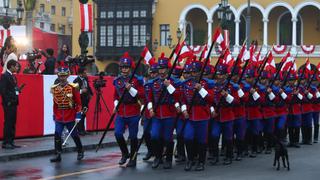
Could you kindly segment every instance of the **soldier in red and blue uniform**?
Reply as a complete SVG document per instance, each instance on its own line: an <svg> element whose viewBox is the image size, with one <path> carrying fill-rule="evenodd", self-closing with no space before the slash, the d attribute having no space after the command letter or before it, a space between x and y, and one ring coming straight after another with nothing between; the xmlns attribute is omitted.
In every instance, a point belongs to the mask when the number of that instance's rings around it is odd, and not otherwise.
<svg viewBox="0 0 320 180"><path fill-rule="evenodd" d="M120 59L119 68L120 66L120 76L116 78L113 82L114 88L115 89L113 98L115 107L118 105L120 98L124 95L123 101L119 106L116 117L114 134L121 151L122 155L118 165L124 165L129 157L130 159L126 167L136 167L136 158L133 158L138 146L138 141L137 136L138 132L138 128L140 117L140 105L138 101L144 99L143 78L136 76L135 75L130 83L131 71L134 66L133 59L126 52ZM131 148L129 153L125 139L123 135L127 126L128 127L130 143ZM128 92L124 94L126 88Z"/></svg>
<svg viewBox="0 0 320 180"><path fill-rule="evenodd" d="M246 80L244 81L243 82L243 88L245 95L244 101L246 106L247 129L246 134L246 144L251 144L251 152L250 157L255 158L257 154L258 139L260 131L261 131L261 124L262 114L260 108L261 101L261 97L257 90L256 91L256 87L253 87L255 81L255 77L256 73L254 68L249 66L246 70L245 75Z"/></svg>
<svg viewBox="0 0 320 180"><path fill-rule="evenodd" d="M314 131L313 138L313 142L316 143L318 142L319 128L319 120L320 104L320 100L319 85L318 77L316 77L320 75L318 74L316 74L312 76L312 82L310 86L310 92L313 96L312 100L311 100L313 104L313 110L312 114L313 118L313 125Z"/></svg>
<svg viewBox="0 0 320 180"><path fill-rule="evenodd" d="M154 152L155 158L152 165L152 168L157 168L162 160L162 153L163 149L162 142L163 142L166 150L165 155L165 160L163 168L168 169L172 169L172 159L174 146L173 137L173 132L175 123L175 119L177 112L180 108L177 95L175 82L173 78L167 79L168 71L171 66L168 58L166 58L163 53L158 59L158 65L159 77L152 81L151 90L149 94L147 99L148 103L147 107L152 118L151 138L152 140L152 148ZM164 95L161 97L159 96Z"/></svg>
<svg viewBox="0 0 320 180"><path fill-rule="evenodd" d="M228 165L232 163L233 149L233 122L235 118L233 111L234 96L236 96L236 92L230 84L227 84L227 79L228 67L224 64L219 64L215 70L217 74L214 87L214 107L211 107L211 111L216 113L216 115L213 119L212 126L211 135L213 139L213 144L214 157L210 163L213 165L217 164L219 161L219 150L218 146L220 135L222 135L224 141L226 146L226 157L224 161L224 165Z"/></svg>
<svg viewBox="0 0 320 180"><path fill-rule="evenodd" d="M271 88L275 96L274 100L275 106L275 112L277 116L275 119L275 135L279 140L284 141L284 140L286 136L286 124L288 111L287 104L287 95L283 90L281 86L282 83L281 82L283 79L283 75L280 73L278 77L275 79L274 84Z"/></svg>
<svg viewBox="0 0 320 180"><path fill-rule="evenodd" d="M301 75L303 74L299 74L299 75L301 79L301 84L299 88L300 91L303 92L302 107L302 122L301 126L302 134L302 144L308 145L312 145L312 118L313 106L312 101L313 97L312 93L310 93L306 86L307 86L308 75L307 74Z"/></svg>
<svg viewBox="0 0 320 180"><path fill-rule="evenodd" d="M148 110L145 110L144 113L143 130L144 128L145 140L146 146L148 151L145 157L143 157L143 160L146 161L150 159L153 155L151 137L151 125L152 119ZM155 58L152 58L149 62L150 67L149 70L149 76L144 85L144 90L146 98L147 99L149 94L151 90L152 81L156 78L158 77L158 66L156 62L155 63Z"/></svg>
<svg viewBox="0 0 320 180"><path fill-rule="evenodd" d="M267 144L265 152L265 154L270 154L273 140L272 135L273 137L275 118L276 117L274 101L275 97L274 93L272 92L272 88L269 88L269 79L271 78L271 74L267 71L263 71L261 74L260 84L259 82L258 86L259 90L259 94L261 95L261 110L263 117L261 124L262 126L263 133L263 137L260 141L263 147L261 148L264 148L264 140L266 140Z"/></svg>
<svg viewBox="0 0 320 180"><path fill-rule="evenodd" d="M233 87L233 88L236 92L236 96L234 96L233 109L234 115L235 117L233 129L235 137L235 143L237 150L237 154L235 160L237 161L241 161L243 153L244 147L244 141L246 129L246 120L245 116L246 116L244 103L243 102L244 95L245 95L242 89L243 84L242 83L238 84L240 76L242 72L240 67L236 66L233 68L236 68L233 75L230 83Z"/></svg>
<svg viewBox="0 0 320 180"><path fill-rule="evenodd" d="M299 141L300 136L301 118L301 101L303 98L302 92L299 92L299 89L295 87L297 86L295 85L297 78L297 74L293 72L289 72L291 73L288 76L288 85L284 85L284 92L287 94L288 98L287 104L288 108L287 124L288 128L289 138L289 147L293 147L300 148Z"/></svg>
<svg viewBox="0 0 320 180"><path fill-rule="evenodd" d="M193 61L191 64L191 78L185 80L182 84L182 88L183 94L181 110L184 116L186 123L184 133L184 137L187 151L188 161L185 167L185 171L190 171L195 162L194 163L194 159L197 154L199 156L197 164L195 170L200 171L204 170L204 167L206 156L208 122L210 118L210 106L212 103L212 88L208 82L204 79L200 80L200 83L198 83L198 79L200 76L200 72L202 67L202 63L198 61ZM197 147L194 146L196 140ZM194 93L196 93L195 97L193 100Z"/></svg>

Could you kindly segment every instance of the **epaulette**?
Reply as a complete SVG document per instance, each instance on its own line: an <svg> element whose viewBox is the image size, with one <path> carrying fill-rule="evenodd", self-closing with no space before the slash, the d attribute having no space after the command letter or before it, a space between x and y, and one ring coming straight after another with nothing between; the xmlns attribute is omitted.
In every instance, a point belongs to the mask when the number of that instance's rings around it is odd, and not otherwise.
<svg viewBox="0 0 320 180"><path fill-rule="evenodd" d="M79 84L77 83L70 83L68 84L74 88L79 90Z"/></svg>
<svg viewBox="0 0 320 180"><path fill-rule="evenodd" d="M53 84L50 89L50 93L54 94L53 93L53 89L57 87L57 85L58 87L60 83L56 84Z"/></svg>

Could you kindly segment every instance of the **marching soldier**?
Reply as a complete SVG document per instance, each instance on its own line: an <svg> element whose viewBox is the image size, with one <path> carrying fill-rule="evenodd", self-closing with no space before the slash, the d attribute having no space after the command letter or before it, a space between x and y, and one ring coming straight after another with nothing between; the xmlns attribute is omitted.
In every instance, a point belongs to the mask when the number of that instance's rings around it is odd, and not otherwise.
<svg viewBox="0 0 320 180"><path fill-rule="evenodd" d="M151 138L152 140L152 148L154 152L155 158L152 165L152 168L157 168L162 160L162 152L163 150L162 141L166 150L165 155L165 162L163 168L166 169L172 169L172 160L174 145L173 139L174 119L176 116L176 111L175 109L179 110L180 108L176 91L174 79L167 79L168 74L168 70L171 66L169 59L165 57L163 53L158 60L158 67L159 77L152 81L151 90L148 96L147 102L148 100L147 108L152 118Z"/></svg>
<svg viewBox="0 0 320 180"><path fill-rule="evenodd" d="M53 99L54 103L53 108L53 114L54 112L53 118L55 122L55 136L54 134L55 156L49 161L54 162L61 162L62 142L61 135L65 126L68 129L76 145L78 153L77 160L83 159L84 155L82 144L76 128L72 131L71 131L74 126L81 120L81 102L80 95L77 84L69 83L67 80L70 74L69 68L63 66L58 68L58 74L59 83L52 86L51 88L51 92L53 95Z"/></svg>
<svg viewBox="0 0 320 180"><path fill-rule="evenodd" d="M272 92L272 88L269 88L269 79L271 78L271 74L267 71L263 71L261 75L261 77L260 82L258 86L261 97L261 110L263 117L261 124L262 126L263 133L263 137L264 138L260 139L260 145L261 143L264 149L264 140L266 140L267 144L265 152L265 154L269 154L272 152L271 149L273 140L272 135L273 137L275 119L276 115L274 105L275 94Z"/></svg>
<svg viewBox="0 0 320 180"><path fill-rule="evenodd" d="M288 127L289 139L289 143L288 147L293 147L300 148L299 141L300 136L301 118L301 101L303 98L302 94L304 93L299 92L299 90L300 89L296 88L295 83L297 79L297 74L293 72L290 72L289 76L288 74L288 85L284 86L284 90L288 97L288 117L287 123Z"/></svg>
<svg viewBox="0 0 320 180"><path fill-rule="evenodd" d="M301 73L300 76L301 80L300 91L303 92L302 107L302 122L301 126L302 134L302 144L307 145L312 145L312 118L313 106L311 101L313 98L313 96L309 91L308 87L306 87L307 85L307 75Z"/></svg>
<svg viewBox="0 0 320 180"><path fill-rule="evenodd" d="M257 154L258 139L261 127L260 122L262 118L262 114L260 110L260 106L261 100L260 95L256 89L256 87L253 87L255 78L255 69L251 67L250 66L247 70L246 68L245 76L246 80L243 82L244 86L245 99L244 100L246 104L247 129L246 134L246 144L251 143L251 152L250 157L255 158Z"/></svg>
<svg viewBox="0 0 320 180"><path fill-rule="evenodd" d="M233 107L235 92L234 88L226 83L228 83L226 79L227 77L228 69L227 65L222 64L217 66L216 71L217 78L216 79L214 89L214 108L211 108L211 112L213 113L213 118L211 130L211 135L213 139L213 151L214 159L210 162L212 166L213 165L217 164L219 161L218 157L219 153L219 149L218 145L220 136L221 133L223 137L223 141L225 141L226 149L226 157L224 161L224 165L228 165L232 163L233 151L233 122L235 118L233 111Z"/></svg>
<svg viewBox="0 0 320 180"><path fill-rule="evenodd" d="M208 122L210 118L210 104L212 104L213 95L212 90L207 80L203 79L197 84L198 80L202 66L202 63L198 61L193 61L191 64L191 77L183 82L182 87L183 94L181 110L184 116L186 122L184 133L184 137L187 151L188 161L185 167L185 171L190 171L195 162L194 161L195 156L198 155L199 156L197 165L195 169L196 171L200 171L204 170L204 165L206 157L206 142L207 136ZM193 100L194 93L197 93ZM197 147L194 145L196 140ZM190 109L190 105L192 108Z"/></svg>
<svg viewBox="0 0 320 180"><path fill-rule="evenodd" d="M119 162L119 165L124 165L127 161L128 157L130 160L126 166L129 167L136 167L136 158L133 159L134 153L136 152L138 144L137 133L138 135L138 128L140 117L140 106L137 100L144 99L143 84L143 80L141 77L135 76L130 83L129 81L130 77L132 68L134 68L134 64L133 59L126 52L120 59L119 67L121 75L114 80L113 84L115 89L114 98L114 106L116 107L119 102L121 96L124 96L123 101L120 105L118 110L117 115L115 122L115 130L114 132L116 140L121 150L122 156ZM130 155L129 153L126 142L123 135L125 131L126 126L128 127L129 131L130 147L131 145ZM127 93L123 94L125 91L127 88Z"/></svg>
<svg viewBox="0 0 320 180"><path fill-rule="evenodd" d="M235 143L237 150L237 154L235 160L239 162L242 158L244 147L244 141L246 129L245 107L243 101L244 95L245 95L242 89L242 82L239 86L238 82L240 77L239 75L242 73L241 68L236 66L230 83L233 87L233 89L237 91L237 95L234 97L233 110L235 118L234 123L234 128L233 126L235 137Z"/></svg>
<svg viewBox="0 0 320 180"><path fill-rule="evenodd" d="M319 128L319 121L320 103L320 94L318 89L319 87L318 77L316 77L320 75L318 74L316 74L312 76L312 83L310 87L310 93L312 93L313 97L312 101L313 105L313 110L312 114L313 118L313 123L314 131L313 138L313 142L316 143L318 142Z"/></svg>
<svg viewBox="0 0 320 180"><path fill-rule="evenodd" d="M143 159L145 161L149 160L153 156L151 137L151 125L152 119L148 110L146 110L144 114L144 118L143 125L145 136L145 141L147 148L148 151L146 155ZM149 77L146 81L144 87L144 91L147 99L149 94L151 90L152 81L156 78L157 78L158 74L157 63L155 62L155 58L152 58L149 62L150 66L149 71Z"/></svg>

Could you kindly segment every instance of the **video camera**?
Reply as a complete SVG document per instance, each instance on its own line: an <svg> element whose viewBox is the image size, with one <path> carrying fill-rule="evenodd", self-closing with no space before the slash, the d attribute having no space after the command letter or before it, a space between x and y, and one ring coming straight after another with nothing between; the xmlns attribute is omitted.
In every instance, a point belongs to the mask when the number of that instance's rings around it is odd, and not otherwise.
<svg viewBox="0 0 320 180"><path fill-rule="evenodd" d="M93 81L94 88L97 90L99 90L104 87L106 87L106 80L104 78L104 72L100 72L99 75L99 77Z"/></svg>
<svg viewBox="0 0 320 180"><path fill-rule="evenodd" d="M86 51L86 53L79 56L73 57L69 56L65 59L66 63L70 66L68 67L77 65L81 67L87 66L86 65L94 62L95 60L93 56L91 55L87 55L85 54L89 51Z"/></svg>
<svg viewBox="0 0 320 180"><path fill-rule="evenodd" d="M32 62L36 60L36 59L40 59L42 58L42 54L44 53L43 51L38 49L34 49L32 52L28 52L26 53L27 59L28 61Z"/></svg>

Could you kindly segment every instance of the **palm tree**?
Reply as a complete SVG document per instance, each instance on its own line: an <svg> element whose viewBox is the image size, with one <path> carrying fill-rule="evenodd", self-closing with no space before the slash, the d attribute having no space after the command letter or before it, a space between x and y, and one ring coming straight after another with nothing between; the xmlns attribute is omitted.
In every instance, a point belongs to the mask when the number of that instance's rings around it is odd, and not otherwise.
<svg viewBox="0 0 320 180"><path fill-rule="evenodd" d="M26 13L26 29L28 38L31 39L32 37L32 33L33 21L32 23L33 15L33 11L35 8L36 0L23 0L24 4L24 8Z"/></svg>

